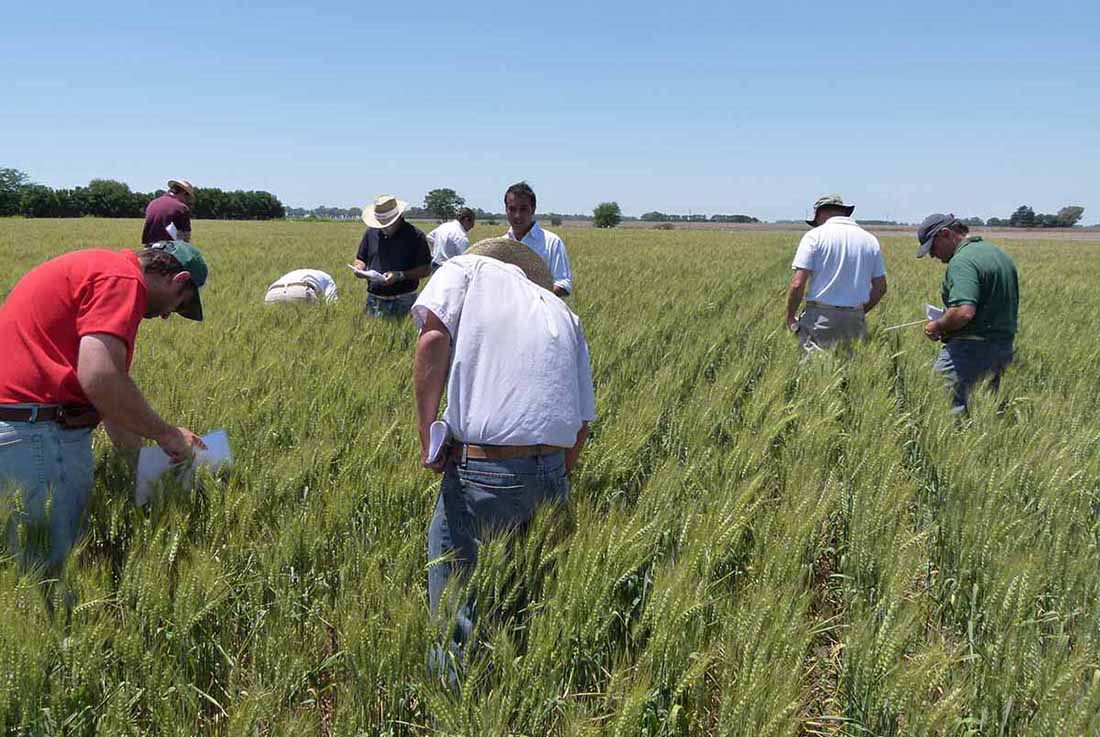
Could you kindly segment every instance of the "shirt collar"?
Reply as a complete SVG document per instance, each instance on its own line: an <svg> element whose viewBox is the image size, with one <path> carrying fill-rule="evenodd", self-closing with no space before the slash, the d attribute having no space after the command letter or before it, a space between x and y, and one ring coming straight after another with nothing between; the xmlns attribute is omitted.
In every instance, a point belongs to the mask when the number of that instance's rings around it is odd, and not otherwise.
<svg viewBox="0 0 1100 737"><path fill-rule="evenodd" d="M852 217L848 216L834 216L829 219L825 224L835 224L858 225L858 224Z"/></svg>
<svg viewBox="0 0 1100 737"><path fill-rule="evenodd" d="M529 237L536 236L541 233L541 229L537 220L532 222L532 226L524 237L524 239ZM517 240L514 232L514 228L510 227L506 235L506 237L513 240Z"/></svg>

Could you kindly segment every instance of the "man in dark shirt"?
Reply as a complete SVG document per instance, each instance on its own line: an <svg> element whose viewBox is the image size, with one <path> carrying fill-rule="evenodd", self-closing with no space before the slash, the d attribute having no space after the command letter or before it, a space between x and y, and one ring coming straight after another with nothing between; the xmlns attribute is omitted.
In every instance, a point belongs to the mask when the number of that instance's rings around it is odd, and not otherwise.
<svg viewBox="0 0 1100 737"><path fill-rule="evenodd" d="M426 235L403 219L403 214L408 207L407 203L389 195L380 195L372 205L364 208L362 219L369 227L361 239L355 262L357 277L369 279L365 312L373 316L406 316L416 299L419 280L430 276L431 252ZM373 279L365 275L370 270L382 275Z"/></svg>
<svg viewBox="0 0 1100 737"><path fill-rule="evenodd" d="M195 191L193 186L188 180L168 180L168 190L165 194L151 201L147 207L142 239L143 245L150 245L157 242L177 240L191 242L191 210L195 201Z"/></svg>

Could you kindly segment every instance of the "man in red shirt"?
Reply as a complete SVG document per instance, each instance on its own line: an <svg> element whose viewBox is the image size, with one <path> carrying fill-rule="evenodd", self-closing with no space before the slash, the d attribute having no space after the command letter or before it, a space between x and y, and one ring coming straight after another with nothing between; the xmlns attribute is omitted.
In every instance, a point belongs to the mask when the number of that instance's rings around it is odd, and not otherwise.
<svg viewBox="0 0 1100 737"><path fill-rule="evenodd" d="M167 181L168 190L165 194L151 201L147 207L141 243L148 245L161 241L172 240L191 241L191 210L195 203L195 187L186 179L174 180Z"/></svg>
<svg viewBox="0 0 1100 737"><path fill-rule="evenodd" d="M0 363L0 493L11 494L16 487L22 491L22 506L8 524L9 546L24 565L44 562L50 570L61 567L76 538L93 483L92 430L101 418L115 445L136 448L146 438L154 440L177 463L189 457L193 445L203 444L189 429L169 425L151 408L129 375L138 326L143 318L168 317L174 312L193 320L203 319L199 291L207 279L207 267L199 251L189 243L165 240L139 252L96 249L77 251L52 259L30 271L17 284L0 307L0 341L5 357ZM44 558L26 547L34 539L19 535L19 520L33 532L48 533L48 553Z"/></svg>

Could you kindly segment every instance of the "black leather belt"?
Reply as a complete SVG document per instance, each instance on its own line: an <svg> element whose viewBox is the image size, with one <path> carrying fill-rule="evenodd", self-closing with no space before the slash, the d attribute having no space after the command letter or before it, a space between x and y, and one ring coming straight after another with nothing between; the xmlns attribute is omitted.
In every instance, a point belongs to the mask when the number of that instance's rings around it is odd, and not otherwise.
<svg viewBox="0 0 1100 737"><path fill-rule="evenodd" d="M101 419L96 409L90 405L39 405L31 407L16 407L0 405L0 421L13 422L55 422L69 428L79 428L92 427L98 424Z"/></svg>

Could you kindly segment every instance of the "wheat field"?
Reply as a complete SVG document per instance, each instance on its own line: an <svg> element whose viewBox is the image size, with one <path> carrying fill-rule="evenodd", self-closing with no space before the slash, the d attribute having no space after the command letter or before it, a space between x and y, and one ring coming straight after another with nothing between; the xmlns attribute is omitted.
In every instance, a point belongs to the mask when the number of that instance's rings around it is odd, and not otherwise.
<svg viewBox="0 0 1100 737"><path fill-rule="evenodd" d="M1100 735L1100 350L1092 336L1100 266L1093 243L1000 241L1020 267L1021 315L1016 358L997 395L978 391L962 424L950 417L947 393L928 371L937 349L914 328L885 334L883 326L919 319L925 302L937 303L943 265L913 258L915 239L891 234L883 239L891 291L869 319L871 338L851 355L800 364L800 348L783 327L783 300L798 232L558 229L569 249L577 290L569 305L582 317L591 348L599 416L563 511L541 514L524 535L487 543L471 586L478 601L478 629L465 678L455 687L430 677L425 662L436 635L427 613L425 536L439 480L419 467L411 377L413 324L362 318L362 287L347 270L362 231L357 223L195 223L194 238L211 264L204 323L146 321L139 335L133 375L161 414L200 433L227 427L235 463L224 478L201 474L195 490L168 489L145 511L132 505L133 460L96 436L96 485L82 541L56 585L19 572L9 557L0 564L0 722L12 735L1052 735ZM139 220L0 221L0 297L34 264L76 247L133 247L141 233ZM266 285L287 270L307 266L331 272L342 290L338 304L312 309L261 304ZM66 599L51 616L44 589ZM479 224L474 239L506 230Z"/></svg>

